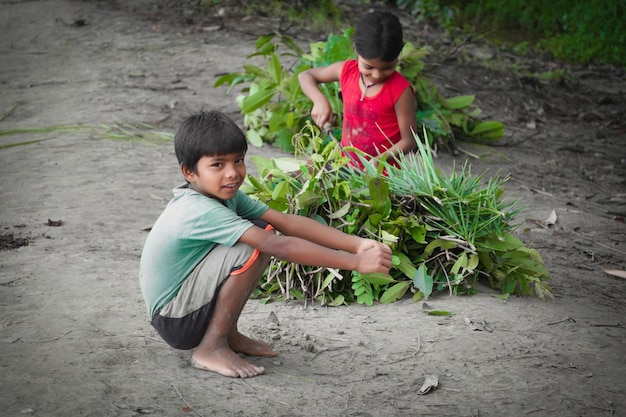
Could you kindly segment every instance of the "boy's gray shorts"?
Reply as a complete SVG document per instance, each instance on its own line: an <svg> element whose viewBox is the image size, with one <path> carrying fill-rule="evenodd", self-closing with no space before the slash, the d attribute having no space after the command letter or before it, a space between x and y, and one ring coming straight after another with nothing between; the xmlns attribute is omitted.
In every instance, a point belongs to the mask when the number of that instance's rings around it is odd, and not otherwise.
<svg viewBox="0 0 626 417"><path fill-rule="evenodd" d="M236 274L244 272L258 257L259 252L249 245L242 243L238 243L231 247L218 245L200 262L183 283L177 295L166 305L155 313L152 319L152 325L167 344L177 349L186 350L195 348L200 342L206 331L214 309L219 290L229 276L234 275L231 279L236 279Z"/></svg>

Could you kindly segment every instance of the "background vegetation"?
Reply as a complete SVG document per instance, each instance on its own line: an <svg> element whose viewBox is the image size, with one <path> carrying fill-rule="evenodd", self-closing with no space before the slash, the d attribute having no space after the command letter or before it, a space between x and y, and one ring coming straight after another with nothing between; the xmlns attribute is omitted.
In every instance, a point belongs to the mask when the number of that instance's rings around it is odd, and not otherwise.
<svg viewBox="0 0 626 417"><path fill-rule="evenodd" d="M449 29L457 26L469 30L476 25L482 29L492 31L492 40L511 40L519 50L530 47L550 52L557 58L573 63L606 63L626 67L626 0L555 0L548 3L541 0L509 0L505 2L498 0L397 0L396 5L417 17L434 19Z"/></svg>
<svg viewBox="0 0 626 417"><path fill-rule="evenodd" d="M358 4L373 7L382 4L410 13L416 20L436 23L451 32L461 28L464 32L477 31L487 33L490 40L508 45L517 51L534 50L551 52L555 57L567 62L583 64L589 63L614 64L626 69L626 0L555 0L548 2L541 0L408 0L388 0L381 2L367 0ZM215 10L221 7L235 7L247 13L280 17L286 21L306 22L306 29L328 33L354 24L354 15L349 10L350 3L328 0L250 1L232 0L203 0L198 3L202 9Z"/></svg>

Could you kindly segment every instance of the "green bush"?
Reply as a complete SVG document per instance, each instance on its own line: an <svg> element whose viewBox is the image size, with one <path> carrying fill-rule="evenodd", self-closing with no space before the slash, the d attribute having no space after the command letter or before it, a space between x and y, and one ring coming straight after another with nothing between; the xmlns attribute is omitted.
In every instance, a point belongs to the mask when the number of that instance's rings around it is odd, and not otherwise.
<svg viewBox="0 0 626 417"><path fill-rule="evenodd" d="M557 58L576 63L598 62L615 64L626 68L626 0L555 0L548 3L540 0L511 0L504 2L496 0L397 0L396 4L418 15L422 15L437 19L446 28L453 26L450 21L475 23L478 19L483 25L496 25L508 29L525 32L531 39L539 39L537 46L551 51Z"/></svg>

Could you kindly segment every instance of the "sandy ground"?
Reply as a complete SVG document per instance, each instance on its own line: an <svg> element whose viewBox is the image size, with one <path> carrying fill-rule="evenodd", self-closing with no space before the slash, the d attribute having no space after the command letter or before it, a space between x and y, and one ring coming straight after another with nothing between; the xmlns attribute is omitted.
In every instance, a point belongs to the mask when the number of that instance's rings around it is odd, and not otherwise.
<svg viewBox="0 0 626 417"><path fill-rule="evenodd" d="M490 117L508 122L510 139L519 145L496 148L466 148L483 157L471 160L476 172L504 170L511 175L507 191L523 198L527 207L520 216L520 239L539 250L553 276L554 302L522 297L499 302L486 286L474 297L432 296L429 306L455 312L450 318L423 315L423 304L405 300L390 305L331 307L249 301L240 322L243 331L271 342L280 352L279 357L255 359L268 374L248 380L229 379L189 367L190 352L170 350L151 328L138 284L138 263L146 233L181 180L170 143L102 139L92 130L0 136L1 214L3 249L0 255L0 414L4 416L133 416L141 414L181 416L626 416L626 281L606 274L601 268L626 269L625 180L624 76L596 69L581 71L578 79L561 88L537 85L476 65L459 65L452 59L439 74L443 89L477 93ZM151 17L160 15L155 1L108 2L0 0L0 97L1 129L78 124L91 127L121 123L157 123L170 133L185 114L203 107L222 109L241 121L234 97L211 87L218 74L240 70L254 44L255 35L234 30L235 22L224 31L169 26ZM428 375L438 376L439 387L424 396L417 393ZM551 228L540 228L533 220L545 220L554 209L559 221ZM437 162L449 170L455 159L442 152ZM281 155L275 148L251 149L252 154ZM488 329L476 332L465 321L486 322ZM49 226L49 220L62 221L62 226Z"/></svg>

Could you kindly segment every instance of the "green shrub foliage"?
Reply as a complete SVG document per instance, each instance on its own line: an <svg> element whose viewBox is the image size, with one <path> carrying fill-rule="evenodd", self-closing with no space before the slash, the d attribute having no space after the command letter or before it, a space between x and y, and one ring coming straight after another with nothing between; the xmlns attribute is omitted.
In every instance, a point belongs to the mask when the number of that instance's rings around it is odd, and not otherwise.
<svg viewBox="0 0 626 417"><path fill-rule="evenodd" d="M580 63L596 62L616 64L626 69L626 0L555 0L548 3L540 0L510 0L505 2L498 0L396 0L395 4L418 17L436 20L445 28L450 29L465 22L482 22L481 26L494 25L525 33L531 38L540 40L537 45L552 52L556 57L569 62Z"/></svg>
<svg viewBox="0 0 626 417"><path fill-rule="evenodd" d="M293 298L316 301L325 305L338 305L355 301L367 305L393 302L411 293L414 299L428 298L433 292L446 291L452 294L473 294L476 290L475 284L481 278L500 291L503 299L512 294L538 296L543 299L550 297L549 275L538 252L525 246L513 233L516 227L511 223L520 210L519 201L504 201L502 187L508 178L493 177L487 181L483 175L473 176L467 163L449 175L435 168L431 148L419 142L419 152L398 157L396 166L383 161L376 166L362 157L365 170L352 169L337 142L324 140L309 121L293 139L296 159L269 159L258 156L251 157L259 170L259 178L249 176L249 184L243 190L277 210L307 216L345 232L386 242L393 248L393 268L389 274L364 274L298 265L277 260L272 261L259 295L265 300Z"/></svg>
<svg viewBox="0 0 626 417"><path fill-rule="evenodd" d="M326 42L311 42L308 54L290 37L276 34L260 37L256 43L256 52L247 57L251 63L245 64L243 72L225 74L215 82L214 87L227 86L229 92L236 86L242 86L241 92L236 99L244 116L244 125L249 142L258 147L268 142L288 151L293 151L292 138L310 119L311 102L301 90L297 77L300 72L313 67L322 66L354 57L352 41L353 28L349 28L339 35L330 34ZM399 58L398 70L410 80L416 91L418 124L428 132L432 147L440 143L456 152L456 138L484 142L498 141L504 134L504 125L497 121L482 121L479 117L482 111L475 106L473 94L447 98L441 95L438 89L423 73L424 64L422 60L428 53L428 47L416 47L413 43L407 42ZM341 126L343 104L341 100L338 82L319 85L330 102L336 116L335 125ZM340 138L341 132L339 127L335 127L333 137Z"/></svg>

